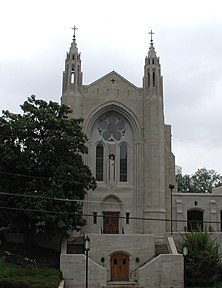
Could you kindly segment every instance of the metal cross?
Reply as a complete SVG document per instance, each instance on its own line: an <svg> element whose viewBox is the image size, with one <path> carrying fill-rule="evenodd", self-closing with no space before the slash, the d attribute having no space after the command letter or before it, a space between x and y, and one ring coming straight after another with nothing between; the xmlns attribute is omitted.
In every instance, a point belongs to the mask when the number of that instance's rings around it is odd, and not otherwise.
<svg viewBox="0 0 222 288"><path fill-rule="evenodd" d="M153 38L152 37L155 33L151 30L151 31L147 33L151 35L151 43L153 42Z"/></svg>
<svg viewBox="0 0 222 288"><path fill-rule="evenodd" d="M70 29L73 29L74 30L73 39L74 41L75 39L75 31L79 29L74 25L74 27Z"/></svg>
<svg viewBox="0 0 222 288"><path fill-rule="evenodd" d="M114 79L111 79L112 84L114 84L115 81L117 81L113 78Z"/></svg>

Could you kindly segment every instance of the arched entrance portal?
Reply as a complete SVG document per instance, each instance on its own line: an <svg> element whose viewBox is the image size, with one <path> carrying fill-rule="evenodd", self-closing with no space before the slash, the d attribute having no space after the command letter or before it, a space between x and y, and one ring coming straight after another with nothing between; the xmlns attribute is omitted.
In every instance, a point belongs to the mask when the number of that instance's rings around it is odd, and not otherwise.
<svg viewBox="0 0 222 288"><path fill-rule="evenodd" d="M129 256L126 254L122 252L117 252L111 255L111 281L129 281Z"/></svg>
<svg viewBox="0 0 222 288"><path fill-rule="evenodd" d="M196 231L203 230L203 212L199 210L191 210L187 212L187 218L188 224L187 222L188 227L188 231Z"/></svg>

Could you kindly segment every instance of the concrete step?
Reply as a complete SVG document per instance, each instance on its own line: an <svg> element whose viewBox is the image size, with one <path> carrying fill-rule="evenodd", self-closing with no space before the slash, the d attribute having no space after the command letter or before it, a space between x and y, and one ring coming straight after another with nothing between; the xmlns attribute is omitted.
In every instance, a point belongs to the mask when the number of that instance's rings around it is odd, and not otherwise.
<svg viewBox="0 0 222 288"><path fill-rule="evenodd" d="M169 254L169 250L168 249L167 244L155 244L155 256L158 256L162 254Z"/></svg>

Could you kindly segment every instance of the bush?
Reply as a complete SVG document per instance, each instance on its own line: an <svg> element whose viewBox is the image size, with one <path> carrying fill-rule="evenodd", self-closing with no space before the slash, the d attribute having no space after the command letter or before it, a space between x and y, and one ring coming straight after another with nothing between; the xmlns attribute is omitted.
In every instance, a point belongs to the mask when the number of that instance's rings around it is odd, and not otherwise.
<svg viewBox="0 0 222 288"><path fill-rule="evenodd" d="M186 279L187 285L190 287L196 286L203 287L210 287L214 285L218 280L218 270L220 266L220 261L219 246L216 241L212 239L212 234L207 232L201 231L196 232L189 232L181 235L183 240L180 245L179 249L182 253L182 247L185 242L188 249L188 254L185 259Z"/></svg>

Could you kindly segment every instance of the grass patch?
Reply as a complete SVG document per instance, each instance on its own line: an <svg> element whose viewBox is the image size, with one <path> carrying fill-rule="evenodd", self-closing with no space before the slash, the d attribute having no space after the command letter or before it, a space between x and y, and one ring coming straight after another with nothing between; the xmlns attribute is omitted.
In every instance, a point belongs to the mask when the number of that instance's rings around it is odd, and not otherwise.
<svg viewBox="0 0 222 288"><path fill-rule="evenodd" d="M17 277L0 279L0 288L21 288L53 288L58 287L60 280L55 276L44 277L44 276L39 275L37 276L29 276Z"/></svg>
<svg viewBox="0 0 222 288"><path fill-rule="evenodd" d="M58 267L59 254L56 252L49 249L35 248L31 253L29 258L25 257L24 258L23 249L21 245L12 245L12 247L1 247L0 252L0 288L57 288L61 279L61 273Z"/></svg>

